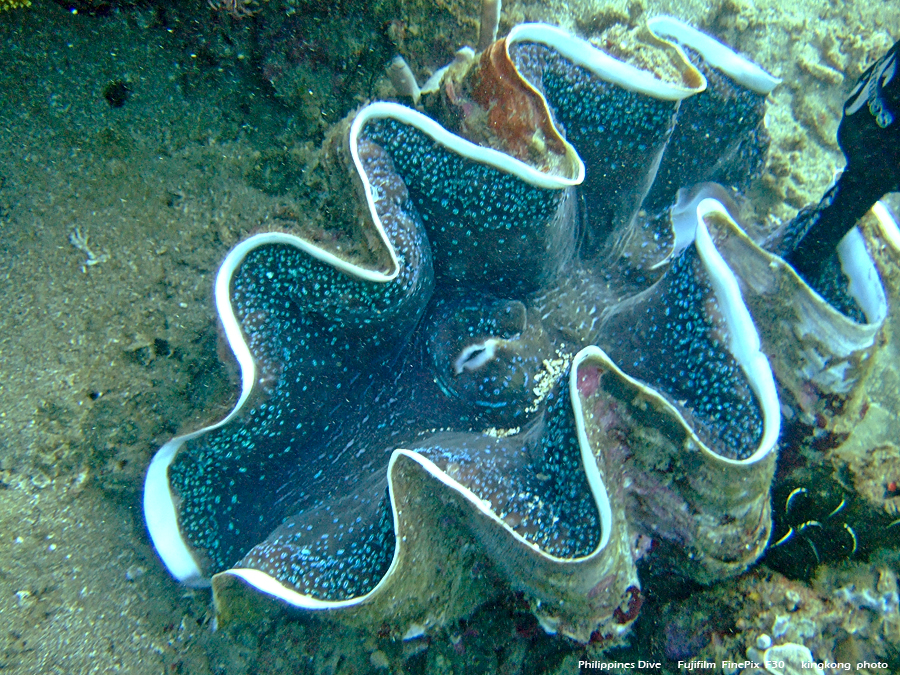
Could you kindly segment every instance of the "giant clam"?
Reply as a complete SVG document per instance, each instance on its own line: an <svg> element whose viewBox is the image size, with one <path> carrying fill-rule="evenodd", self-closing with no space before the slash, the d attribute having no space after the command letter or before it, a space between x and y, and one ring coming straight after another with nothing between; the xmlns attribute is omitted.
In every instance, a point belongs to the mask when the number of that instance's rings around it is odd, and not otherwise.
<svg viewBox="0 0 900 675"><path fill-rule="evenodd" d="M874 232L851 229L884 188L850 178L772 238L756 242L739 226L738 196L765 160L764 101L779 81L723 44L671 18L650 19L645 37L668 74L638 68L552 26L524 23L476 55L466 50L420 90L396 63L396 82L417 107L388 102L369 103L334 131L322 152L323 169L347 205L330 232L263 232L238 244L222 262L214 295L226 338L242 371L241 395L233 411L219 423L170 441L157 452L145 480L144 511L154 546L173 575L188 585L211 585L222 618L238 613L247 589L353 624L385 626L392 635L413 634L463 615L496 592L495 580L524 595L544 629L580 640L615 639L626 631L640 607L635 541L651 536L672 568L703 583L739 573L763 554L771 529L769 499L783 406L801 420L838 412L865 373L887 310L886 296L866 247ZM843 147L856 171L855 154L900 127L880 113L896 111L895 48L865 75L846 112L854 133ZM865 209L841 210L846 198Z"/></svg>

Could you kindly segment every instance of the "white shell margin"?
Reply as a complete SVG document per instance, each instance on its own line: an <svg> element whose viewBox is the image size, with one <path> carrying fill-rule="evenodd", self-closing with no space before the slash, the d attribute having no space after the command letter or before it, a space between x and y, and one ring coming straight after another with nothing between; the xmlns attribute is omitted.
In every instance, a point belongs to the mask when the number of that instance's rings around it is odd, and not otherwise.
<svg viewBox="0 0 900 675"><path fill-rule="evenodd" d="M891 247L895 251L900 252L900 227L891 211L884 202L878 201L871 209L877 220L879 233Z"/></svg>
<svg viewBox="0 0 900 675"><path fill-rule="evenodd" d="M281 244L293 246L353 277L378 282L388 282L397 275L398 267L396 255L379 222L379 234L390 255L394 268L387 273L357 267L294 235L276 232L254 235L240 243L229 252L218 271L214 288L214 299L226 340L239 366L241 377L241 394L232 411L221 421L188 434L174 438L159 449L150 464L144 483L143 506L145 521L154 546L163 562L174 577L189 586L200 587L209 586L209 581L203 577L200 567L183 538L178 523L177 512L168 479L168 469L178 450L185 442L227 424L245 404L251 393L256 377L256 367L231 303L230 290L233 275L251 251L262 245Z"/></svg>
<svg viewBox="0 0 900 675"><path fill-rule="evenodd" d="M393 102L377 102L364 107L356 116L351 125L349 137L350 152L356 171L363 183L365 194L379 230L383 234L383 228L373 206L375 199L359 155L358 145L360 135L365 124L374 119L393 119L412 127L427 135L440 145L465 158L494 168L517 177L525 182L540 188L561 189L582 184L585 174L585 166L579 158L576 164L574 175L566 177L545 173L503 152L475 144L449 131L429 117L411 108Z"/></svg>
<svg viewBox="0 0 900 675"><path fill-rule="evenodd" d="M841 267L848 280L847 291L862 309L868 324L880 324L887 316L887 300L881 280L873 260L868 251L865 240L858 227L854 227L841 239L836 248Z"/></svg>
<svg viewBox="0 0 900 675"><path fill-rule="evenodd" d="M628 90L647 95L658 99L675 101L684 99L705 89L706 84L701 75L702 86L695 88L686 87L668 83L645 71L612 57L585 40L576 37L556 27L544 24L529 23L515 26L507 37L508 45L524 42L536 42L552 48L572 62L587 69L602 79Z"/></svg>
<svg viewBox="0 0 900 675"><path fill-rule="evenodd" d="M729 349L744 371L750 385L757 397L763 417L763 435L756 451L748 459L736 460L720 457L723 462L740 465L752 464L764 458L774 449L780 432L781 414L773 373L768 359L762 351L758 332L744 301L736 278L721 255L715 247L704 221L708 215L715 214L734 222L723 205L719 201L707 198L700 201L697 207L696 247L706 270L729 329Z"/></svg>
<svg viewBox="0 0 900 675"><path fill-rule="evenodd" d="M695 50L712 66L725 73L740 84L761 95L766 95L782 82L748 59L735 52L729 47L706 34L672 17L662 15L651 18L647 23L648 28L658 37L670 40Z"/></svg>

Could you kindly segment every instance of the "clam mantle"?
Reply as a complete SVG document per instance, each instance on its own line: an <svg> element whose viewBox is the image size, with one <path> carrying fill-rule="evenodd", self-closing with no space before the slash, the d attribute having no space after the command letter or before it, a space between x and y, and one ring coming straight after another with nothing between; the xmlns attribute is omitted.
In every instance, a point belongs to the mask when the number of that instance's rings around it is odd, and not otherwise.
<svg viewBox="0 0 900 675"><path fill-rule="evenodd" d="M738 573L760 557L770 534L769 488L773 477L783 404L799 417L814 417L827 402L851 396L865 370L886 310L885 295L861 234L853 230L835 251L836 277L802 279L781 256L803 259L804 238L829 206L824 202L763 248L739 227L734 199L763 166L766 150L765 97L779 81L723 45L669 17L649 20L647 39L675 77L664 78L615 59L586 41L547 25L522 24L477 56L466 52L425 87L417 109L389 101L370 104L351 117L323 150L323 165L351 204L332 238L269 232L250 237L230 251L216 277L215 300L226 339L240 367L242 387L236 408L221 422L166 443L150 463L143 505L153 543L172 575L188 585L212 585L220 615L234 614L248 589L342 620L408 635L464 615L503 585L524 594L544 629L584 641L620 637L637 615L641 596L635 563L648 536L674 569L704 583Z"/></svg>

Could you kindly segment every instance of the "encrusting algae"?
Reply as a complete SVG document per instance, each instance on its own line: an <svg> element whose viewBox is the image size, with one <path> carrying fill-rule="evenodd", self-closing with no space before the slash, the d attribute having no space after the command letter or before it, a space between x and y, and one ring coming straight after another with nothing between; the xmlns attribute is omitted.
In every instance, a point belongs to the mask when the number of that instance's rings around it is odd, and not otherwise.
<svg viewBox="0 0 900 675"><path fill-rule="evenodd" d="M23 7L30 7L31 5L30 0L0 0L0 11L8 10Z"/></svg>

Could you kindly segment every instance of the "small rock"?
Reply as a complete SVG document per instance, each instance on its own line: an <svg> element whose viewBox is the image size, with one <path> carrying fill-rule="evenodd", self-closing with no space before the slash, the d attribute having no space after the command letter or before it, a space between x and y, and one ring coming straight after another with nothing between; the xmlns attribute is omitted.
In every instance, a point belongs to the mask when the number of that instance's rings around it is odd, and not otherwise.
<svg viewBox="0 0 900 675"><path fill-rule="evenodd" d="M788 630L790 623L789 617L784 615L776 615L772 628L772 633L775 638L779 638L784 636Z"/></svg>
<svg viewBox="0 0 900 675"><path fill-rule="evenodd" d="M375 650L370 656L370 662L372 666L378 669L388 669L389 665L389 661L386 654L380 650Z"/></svg>
<svg viewBox="0 0 900 675"><path fill-rule="evenodd" d="M125 576L127 581L133 582L143 576L146 572L145 568L135 565L130 567L126 571Z"/></svg>
<svg viewBox="0 0 900 675"><path fill-rule="evenodd" d="M811 651L803 645L794 643L785 643L767 649L763 656L766 666L766 670L773 675L824 675L824 671L816 665Z"/></svg>

